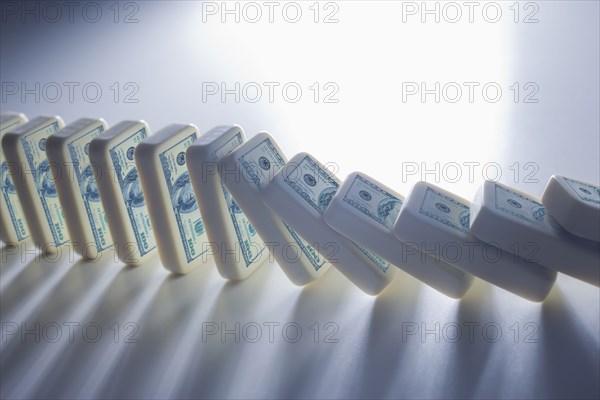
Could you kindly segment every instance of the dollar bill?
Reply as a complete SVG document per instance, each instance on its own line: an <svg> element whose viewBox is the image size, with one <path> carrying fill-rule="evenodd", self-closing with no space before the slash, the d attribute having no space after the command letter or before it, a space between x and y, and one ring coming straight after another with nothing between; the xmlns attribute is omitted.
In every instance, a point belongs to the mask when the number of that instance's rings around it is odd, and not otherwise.
<svg viewBox="0 0 600 400"><path fill-rule="evenodd" d="M263 241L261 240L256 231L233 197L221 181L221 186L230 217L234 227L238 241L239 242L246 267L249 267L264 250L265 248ZM215 150L213 157L213 161L217 161L226 155L230 153L236 148L244 142L240 132L222 146Z"/></svg>
<svg viewBox="0 0 600 400"><path fill-rule="evenodd" d="M389 263L384 259L378 255L369 251L355 242L351 241L358 249L360 251L372 262L383 272L386 273L390 267L390 263Z"/></svg>
<svg viewBox="0 0 600 400"><path fill-rule="evenodd" d="M134 159L135 148L141 141L147 137L146 129L143 128L113 147L109 151L115 173L127 211L130 223L133 229L140 255L143 256L152 250L156 247L155 237L153 233L148 211L143 194Z"/></svg>
<svg viewBox="0 0 600 400"><path fill-rule="evenodd" d="M59 130L59 123L55 121L25 135L21 139L21 143L25 153L29 168L32 173L45 216L48 222L55 246L59 246L69 241L68 234L64 218L64 214L57 195L57 191L55 185L48 160L46 156L46 142L48 137Z"/></svg>
<svg viewBox="0 0 600 400"><path fill-rule="evenodd" d="M470 234L470 207L462 203L431 188L427 188L424 198L419 211L421 214L464 233Z"/></svg>
<svg viewBox="0 0 600 400"><path fill-rule="evenodd" d="M495 185L495 205L496 209L500 210L521 220L533 223L546 223L546 211L544 206L540 203L519 193L499 185Z"/></svg>
<svg viewBox="0 0 600 400"><path fill-rule="evenodd" d="M273 177L276 172L284 166L286 162L284 158L273 144L270 139L265 139L239 157L238 160L244 172L246 179L250 179L259 189L264 187ZM312 246L298 235L295 231L282 221L285 227L303 253L308 259L315 270L318 271L326 262Z"/></svg>
<svg viewBox="0 0 600 400"><path fill-rule="evenodd" d="M286 183L315 210L320 214L322 214L339 188L339 183L327 171L322 168L314 161L307 156L296 165L289 171L285 179Z"/></svg>
<svg viewBox="0 0 600 400"><path fill-rule="evenodd" d="M185 161L185 154L186 150L197 138L195 133L185 138L161 153L159 157L168 189L171 203L177 222L179 232L186 255L187 262L191 262L209 249L202 244L208 242L204 226L196 200Z"/></svg>
<svg viewBox="0 0 600 400"><path fill-rule="evenodd" d="M109 229L107 218L101 202L99 192L90 161L89 156L89 148L91 140L101 134L104 130L103 126L101 125L74 140L70 141L67 145L85 208L92 230L98 251L102 251L112 246L113 242Z"/></svg>
<svg viewBox="0 0 600 400"><path fill-rule="evenodd" d="M246 179L251 179L259 189L264 188L272 179L276 172L284 166L286 162L282 155L277 150L277 149L269 139L265 139L237 159L242 167Z"/></svg>
<svg viewBox="0 0 600 400"><path fill-rule="evenodd" d="M18 199L14 183L10 174L9 168L2 149L0 146L0 190L8 211L8 215L17 237L17 241L22 241L30 236L21 205ZM0 131L0 140L3 133L7 132L11 129L22 123L21 119L15 118L13 122L7 123Z"/></svg>
<svg viewBox="0 0 600 400"><path fill-rule="evenodd" d="M565 180L577 194L582 200L592 203L600 207L600 188L589 184L577 181L573 179L568 178L564 178Z"/></svg>
<svg viewBox="0 0 600 400"><path fill-rule="evenodd" d="M390 193L376 184L361 176L357 175L345 195L343 200L367 216L381 225L391 230L394 225L403 203L403 200ZM437 263L439 268L443 268L451 271L456 274L464 275L463 271L453 268L449 264L442 262Z"/></svg>
<svg viewBox="0 0 600 400"><path fill-rule="evenodd" d="M344 196L343 201L347 203L376 222L384 226L389 229L392 229L402 205L402 200L393 195L359 175L357 175L351 185L349 189Z"/></svg>
<svg viewBox="0 0 600 400"><path fill-rule="evenodd" d="M324 212L339 188L339 182L317 163L308 156L305 156L300 162L287 172L285 182L303 199L314 209L320 214ZM387 272L390 264L382 258L354 242L352 242L357 248L361 252L375 264L382 272Z"/></svg>
<svg viewBox="0 0 600 400"><path fill-rule="evenodd" d="M283 223L285 227L301 250L310 261L313 268L317 271L325 264L326 260L320 256L316 249L306 241L299 236L295 231L284 222Z"/></svg>

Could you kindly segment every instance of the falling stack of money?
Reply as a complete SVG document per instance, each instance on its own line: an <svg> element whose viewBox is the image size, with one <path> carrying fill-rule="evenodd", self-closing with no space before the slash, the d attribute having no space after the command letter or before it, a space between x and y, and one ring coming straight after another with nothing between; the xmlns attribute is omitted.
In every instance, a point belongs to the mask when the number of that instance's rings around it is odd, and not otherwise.
<svg viewBox="0 0 600 400"><path fill-rule="evenodd" d="M202 136L194 124L171 124L152 135L145 121L123 121L110 129L103 119L82 118L64 127L61 117L38 117L30 121L22 114L6 114L1 117L0 239L8 246L17 246L30 240L45 254L59 253L63 246L70 245L86 260L95 261L112 249L119 260L128 265L139 265L158 252L164 267L176 274L186 274L212 260L223 278L238 280L248 277L271 256L294 284L302 286L320 278L332 265L366 294L377 295L390 285L397 267L451 298L462 298L477 277L530 301L543 301L552 289L558 271L599 287L600 281L600 188L596 185L557 175L551 177L541 200L497 182L486 181L471 202L426 182L417 182L406 198L363 172L352 172L343 183L313 156L302 152L288 161L273 137L263 131L247 141L243 129L236 125L217 126Z"/></svg>

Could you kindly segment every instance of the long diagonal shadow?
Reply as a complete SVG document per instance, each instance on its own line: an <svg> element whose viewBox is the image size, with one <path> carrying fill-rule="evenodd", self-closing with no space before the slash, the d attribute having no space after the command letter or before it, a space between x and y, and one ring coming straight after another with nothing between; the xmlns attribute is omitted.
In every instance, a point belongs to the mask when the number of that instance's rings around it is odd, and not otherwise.
<svg viewBox="0 0 600 400"><path fill-rule="evenodd" d="M137 305L139 312L136 323L139 327L138 343L123 347L118 355L118 362L113 363L112 368L106 371L103 380L106 384L87 391L86 396L101 398L121 398L125 397L148 398L155 398L163 380L172 366L178 365L174 355L178 350L190 345L181 339L188 334L190 321L196 312L205 308L207 301L213 291L212 284L221 281L211 260L186 276L170 274L160 280L160 286L152 293L144 291L144 298L147 294L147 304L140 299ZM192 353L193 349L187 348L187 352Z"/></svg>
<svg viewBox="0 0 600 400"><path fill-rule="evenodd" d="M23 252L19 250L24 246L11 246L3 245L0 249L0 293L2 293L6 288L10 286L13 281L35 261L41 257L38 252L35 253Z"/></svg>
<svg viewBox="0 0 600 400"><path fill-rule="evenodd" d="M539 330L540 351L537 368L539 369L538 392L546 392L548 396L556 398L600 398L600 350L597 343L598 338L591 337L583 326L583 322L575 318L560 287L555 287L543 305Z"/></svg>
<svg viewBox="0 0 600 400"><path fill-rule="evenodd" d="M48 315L59 315L58 309L69 309L59 321L65 321L82 323L90 312L94 310L113 280L117 275L122 265L112 263L110 257L106 257L100 261L91 264L81 260L74 266L75 270L81 271L80 282L74 282L73 279L62 281L62 287L58 289L64 297L65 303L69 305L55 310L50 306L48 311L52 311ZM34 351L29 357L23 355L21 350L18 357L24 359L26 364L20 368L22 376L11 393L9 397L28 397L35 392L48 373L52 370L52 366L69 344L68 340L55 343L43 343L41 353L37 358ZM80 291L74 290L77 286Z"/></svg>
<svg viewBox="0 0 600 400"><path fill-rule="evenodd" d="M440 385L444 392L437 395L448 396L452 398L468 398L473 397L478 388L479 380L488 362L491 346L487 343L483 343L477 338L471 338L469 331L477 326L489 315L494 303L490 284L476 278L472 287L460 301L455 321L461 329L461 338L455 343L445 343L450 349L444 368L443 374L444 380Z"/></svg>
<svg viewBox="0 0 600 400"><path fill-rule="evenodd" d="M278 330L275 334L272 342L264 343L262 349L268 346L270 350L266 354L270 355L271 360L261 360L263 365L272 367L267 370L253 372L255 379L262 379L264 383L261 389L266 392L256 392L252 396L279 398L310 397L315 389L315 375L319 374L320 365L325 364L332 353L337 350L339 338L339 326L336 322L339 314L346 306L345 299L352 294L352 284L335 269L331 268L317 280L299 289L297 295L291 295L289 303L292 307L289 312L289 318L282 320L285 310L278 312ZM289 341L283 338L283 326L289 323L297 324L303 331L298 342ZM324 330L325 326L330 329ZM286 304L284 308L290 307Z"/></svg>
<svg viewBox="0 0 600 400"><path fill-rule="evenodd" d="M100 340L91 342L83 339L79 334L57 358L51 371L47 374L36 395L45 398L71 398L98 397L93 394L104 385L106 377L117 362L121 353L128 347L135 346L139 329L137 322L147 304L162 281L168 274L160 265L158 261L150 261L137 267L122 267L107 289L95 309L91 310L86 317L86 323L92 322L103 329Z"/></svg>
<svg viewBox="0 0 600 400"><path fill-rule="evenodd" d="M73 263L69 260L53 263L49 263L42 257L38 262L33 261L12 283L9 287L4 290L0 296L0 307L3 323L15 324L21 327L26 321L35 319L35 315L43 307L65 280L78 272ZM20 335L16 334L8 337L3 337L0 346L0 350L3 354L0 366L7 360L7 350L10 346Z"/></svg>
<svg viewBox="0 0 600 400"><path fill-rule="evenodd" d="M194 357L187 356L179 368L179 385L167 385L163 394L172 397L213 397L227 392L239 371L239 360L243 357L246 347L253 345L244 340L236 333L230 333L222 337L222 329L227 329L233 332L238 332L237 326L243 326L248 322L256 320L255 310L257 305L266 294L264 289L268 283L270 275L274 273L274 265L267 262L244 281L228 281L224 283L208 310L202 313L198 313L188 326L190 334L187 346L195 350ZM208 336L206 328L207 323L220 330L217 334ZM227 370L227 374L222 373Z"/></svg>
<svg viewBox="0 0 600 400"><path fill-rule="evenodd" d="M361 368L361 379L356 380L357 387L353 388L361 398L379 398L389 396L394 390L392 386L400 370L405 368L407 344L401 341L403 322L412 321L417 309L420 294L423 289L421 282L404 272L399 272L392 284L376 300L371 315L368 332L365 342L364 359L357 363ZM393 393L392 397L396 397L398 393Z"/></svg>

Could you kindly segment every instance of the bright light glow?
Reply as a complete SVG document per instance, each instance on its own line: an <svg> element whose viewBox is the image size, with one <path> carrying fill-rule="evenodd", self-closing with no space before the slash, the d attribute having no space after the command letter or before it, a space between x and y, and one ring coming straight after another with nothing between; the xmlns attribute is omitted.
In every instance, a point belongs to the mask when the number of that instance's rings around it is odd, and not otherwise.
<svg viewBox="0 0 600 400"><path fill-rule="evenodd" d="M253 110L260 112L261 129L270 129L290 157L301 151L308 151L324 162L334 162L340 166L340 179L353 170L364 170L405 194L413 183L422 178L423 169L433 169L437 160L441 163L439 176L455 177L456 168L450 166L444 171L444 163L455 162L460 165L463 176L451 189L469 197L483 178L482 167L474 170L475 184L467 179L468 168L462 163L491 161L502 130L503 106L511 95L506 77L506 23L487 23L476 10L473 23L469 23L466 13L456 25L446 22L442 13L440 23L435 23L433 15L426 15L427 22L422 24L420 14L405 17L407 22L402 22L403 2L358 2L339 2L338 24L314 24L311 19L314 15L306 6L303 10L311 13L296 24L287 23L275 12L275 23L248 23L241 14L241 23L233 23L234 15L225 15L229 23L221 24L222 10L216 15L204 16L207 22L202 24L202 6L194 16L196 39L210 29L212 39L208 48L222 59L235 54L235 65L224 65L220 76L233 88L234 82L247 83L278 82L282 84L296 81L303 91L301 100L295 103L283 100L281 91L275 91L275 102L269 105L263 98ZM432 90L439 81L440 102L436 103L434 94L427 95L424 103L419 93L402 99L403 87L412 88L410 81ZM486 101L482 93L483 85L492 82L486 93L491 100L495 95L495 88L498 84L504 92L499 102ZM417 163L420 173L403 177L400 162ZM238 110L231 94L227 103L211 102L206 107ZM336 104L323 103L323 97L334 91L334 86L324 87L328 81L340 87L334 98L340 101ZM319 81L320 97L318 104L314 102L315 91L309 88ZM464 82L473 82L473 104L469 100L469 86ZM455 104L451 102L457 95L457 86L463 95ZM430 173L426 178L435 183L436 176ZM405 164L406 173L414 166ZM488 175L495 177L493 168Z"/></svg>

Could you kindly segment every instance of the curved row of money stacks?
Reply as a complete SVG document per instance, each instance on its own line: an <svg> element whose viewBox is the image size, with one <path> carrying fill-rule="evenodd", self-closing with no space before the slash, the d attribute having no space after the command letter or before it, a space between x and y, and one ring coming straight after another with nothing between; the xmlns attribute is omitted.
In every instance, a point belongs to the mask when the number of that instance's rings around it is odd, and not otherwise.
<svg viewBox="0 0 600 400"><path fill-rule="evenodd" d="M68 244L86 260L94 261L109 251L127 265L137 265L158 253L165 268L180 275L213 261L224 279L244 280L271 256L295 285L304 285L320 277L332 265L364 292L374 296L386 288L398 267L440 292L457 299L464 295L477 277L531 301L543 301L555 283L557 271L598 286L600 271L600 187L563 176L552 176L541 200L496 182L486 181L471 202L426 182L416 183L406 198L361 171L353 173L343 182L311 155L302 152L289 160L270 134L262 132L247 140L241 126L217 126L202 136L195 125L171 124L151 135L145 121L123 121L109 129L104 120L84 118L65 126L61 118L41 116L28 121L23 114L2 115L1 239L8 247L32 243L45 254L59 253Z"/></svg>

